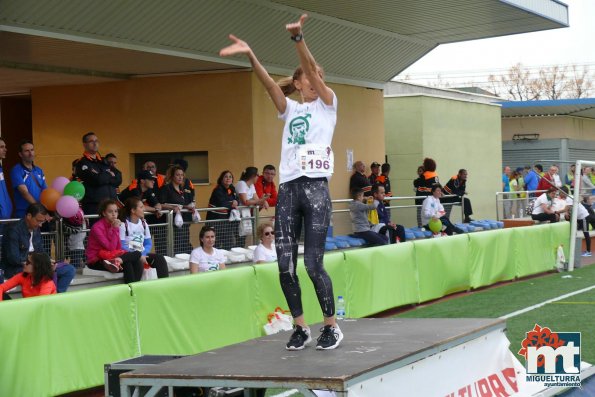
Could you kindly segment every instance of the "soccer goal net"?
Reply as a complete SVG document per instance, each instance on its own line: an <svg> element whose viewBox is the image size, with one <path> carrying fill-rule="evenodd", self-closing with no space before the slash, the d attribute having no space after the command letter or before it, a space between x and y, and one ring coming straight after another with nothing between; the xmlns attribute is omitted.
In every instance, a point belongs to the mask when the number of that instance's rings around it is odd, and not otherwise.
<svg viewBox="0 0 595 397"><path fill-rule="evenodd" d="M595 161L579 160L575 163L574 183L573 194L571 198L573 202L571 220L571 224L569 252L568 271L573 271L576 259L580 265L581 254L582 250L580 248L582 241L583 233L577 235L577 229L582 228L588 233L589 231L589 222L578 227L578 222L579 206L583 205L592 206L593 204L591 198L595 196L595 189L591 174L595 175Z"/></svg>

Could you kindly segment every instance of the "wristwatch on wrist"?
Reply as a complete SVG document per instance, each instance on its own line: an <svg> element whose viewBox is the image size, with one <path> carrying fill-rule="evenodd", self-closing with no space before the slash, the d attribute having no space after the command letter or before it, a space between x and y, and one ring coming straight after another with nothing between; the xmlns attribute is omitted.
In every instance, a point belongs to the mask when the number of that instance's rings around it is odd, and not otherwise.
<svg viewBox="0 0 595 397"><path fill-rule="evenodd" d="M291 41L292 40L297 43L303 40L303 33L299 33L291 37Z"/></svg>

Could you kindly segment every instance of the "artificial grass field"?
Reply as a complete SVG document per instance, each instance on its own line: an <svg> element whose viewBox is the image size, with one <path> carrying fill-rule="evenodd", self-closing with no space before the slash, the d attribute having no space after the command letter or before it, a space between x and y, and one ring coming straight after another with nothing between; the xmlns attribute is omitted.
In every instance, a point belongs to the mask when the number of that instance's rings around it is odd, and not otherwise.
<svg viewBox="0 0 595 397"><path fill-rule="evenodd" d="M569 273L554 273L543 276L502 284L498 286L456 296L446 299L420 305L413 309L394 316L401 318L496 318L557 297L595 285L595 266L587 266ZM525 359L517 354L526 333L532 329L536 323L543 327L548 327L555 332L581 332L582 360L591 363L595 363L595 289L552 303L508 319L507 324L507 336L511 343L510 350L523 365ZM267 391L267 396L273 396L282 393L287 390L274 389ZM297 393L290 397L299 397L303 394Z"/></svg>

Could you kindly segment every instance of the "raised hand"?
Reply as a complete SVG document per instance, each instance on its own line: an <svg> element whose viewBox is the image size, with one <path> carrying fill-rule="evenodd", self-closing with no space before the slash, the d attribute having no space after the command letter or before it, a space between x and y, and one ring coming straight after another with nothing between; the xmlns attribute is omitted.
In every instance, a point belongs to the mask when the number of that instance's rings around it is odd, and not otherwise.
<svg viewBox="0 0 595 397"><path fill-rule="evenodd" d="M239 54L250 54L252 50L246 42L238 38L232 34L230 34L228 38L234 43L220 50L219 55L222 56L231 56Z"/></svg>
<svg viewBox="0 0 595 397"><path fill-rule="evenodd" d="M308 16L307 14L302 14L297 22L291 23L286 25L286 30L288 31L294 36L298 34L302 33L302 28Z"/></svg>

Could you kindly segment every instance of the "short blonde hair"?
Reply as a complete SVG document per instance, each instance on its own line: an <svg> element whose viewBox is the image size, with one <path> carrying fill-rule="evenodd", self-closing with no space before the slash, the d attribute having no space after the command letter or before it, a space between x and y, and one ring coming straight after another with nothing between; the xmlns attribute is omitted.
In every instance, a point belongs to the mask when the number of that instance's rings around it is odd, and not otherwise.
<svg viewBox="0 0 595 397"><path fill-rule="evenodd" d="M262 239L265 229L269 227L274 230L274 229L273 225L269 222L264 222L259 225L257 229L257 238L259 241L262 240Z"/></svg>

